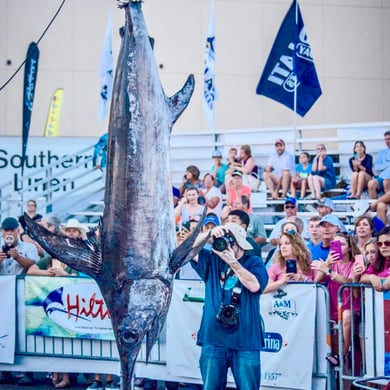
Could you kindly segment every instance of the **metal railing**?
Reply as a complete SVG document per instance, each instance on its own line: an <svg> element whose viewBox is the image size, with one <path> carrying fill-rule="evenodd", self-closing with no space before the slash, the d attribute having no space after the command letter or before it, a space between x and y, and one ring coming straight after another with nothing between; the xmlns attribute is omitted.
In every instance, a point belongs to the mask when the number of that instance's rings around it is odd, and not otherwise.
<svg viewBox="0 0 390 390"><path fill-rule="evenodd" d="M59 215L64 214L74 206L83 203L83 200L89 198L92 193L103 193L104 187L102 176L102 172L93 168L92 163L93 145L71 154L64 156L40 169L35 170L31 173L22 177L18 182L8 181L0 187L0 215L1 219L12 210L18 209L20 214L22 214L25 201L32 197L31 192L34 191L33 199L43 199L45 212L47 214L54 212ZM67 162L71 159L75 159L75 163L68 167L64 168L62 164ZM65 186L71 187L70 191L61 194L61 189ZM79 161L76 157L87 154L87 156Z"/></svg>

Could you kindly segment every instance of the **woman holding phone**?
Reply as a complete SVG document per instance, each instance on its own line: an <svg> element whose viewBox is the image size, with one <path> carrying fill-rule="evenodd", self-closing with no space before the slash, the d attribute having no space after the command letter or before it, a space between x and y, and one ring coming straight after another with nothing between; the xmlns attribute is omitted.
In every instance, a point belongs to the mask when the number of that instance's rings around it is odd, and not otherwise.
<svg viewBox="0 0 390 390"><path fill-rule="evenodd" d="M275 255L273 263L267 272L269 277L268 285L264 291L265 293L269 293L290 282L298 282L313 281L314 275L310 268L311 257L306 245L301 237L299 233L290 230L287 232L283 232L280 237L278 245L279 249Z"/></svg>
<svg viewBox="0 0 390 390"><path fill-rule="evenodd" d="M334 241L331 242L331 249L326 261L316 260L312 262L312 267L317 273L315 279L316 282L326 282L329 291L330 311L330 319L336 323L338 322L338 291L341 285L346 283L350 283L357 280L354 273L354 264L355 258L360 252L353 237L350 235L339 232L335 236ZM342 353L345 358L351 344L351 318L350 295L350 289L344 289L342 299L342 324L344 343L344 349ZM360 298L353 296L353 313L360 317ZM338 351L338 340L335 328L332 333L332 351ZM336 367L339 363L339 356L336 352L335 354L327 358L330 363ZM357 318L354 323L357 324L360 320Z"/></svg>

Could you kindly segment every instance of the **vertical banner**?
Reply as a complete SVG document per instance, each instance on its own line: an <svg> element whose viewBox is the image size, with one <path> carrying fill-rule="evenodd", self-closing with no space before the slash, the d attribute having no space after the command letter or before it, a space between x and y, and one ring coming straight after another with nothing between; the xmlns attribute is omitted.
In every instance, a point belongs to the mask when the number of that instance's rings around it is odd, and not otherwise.
<svg viewBox="0 0 390 390"><path fill-rule="evenodd" d="M100 125L106 117L108 113L109 107L109 103L111 100L113 84L113 64L112 41L112 16L110 11L108 18L104 40L102 50L100 63L99 68L99 75L101 82L101 89L99 102L98 119Z"/></svg>
<svg viewBox="0 0 390 390"><path fill-rule="evenodd" d="M28 141L31 118L37 77L38 68L39 52L38 47L35 42L31 42L28 49L25 64L24 80L23 95L23 109L22 144L22 162L21 171L23 176L24 167L26 158L26 153Z"/></svg>
<svg viewBox="0 0 390 390"><path fill-rule="evenodd" d="M283 22L277 35L256 90L257 94L266 96L286 106L303 117L306 114L322 93L315 67L311 49L306 32L298 3L294 0Z"/></svg>
<svg viewBox="0 0 390 390"><path fill-rule="evenodd" d="M53 95L51 99L47 117L46 122L44 136L47 137L59 137L59 126L62 107L63 96L64 90L63 88L57 88Z"/></svg>
<svg viewBox="0 0 390 390"><path fill-rule="evenodd" d="M15 319L16 317L15 311L16 305L15 306L16 276L14 275L0 275L0 289L2 296L7 298L2 300L2 311L3 315L0 316L0 363L14 364L16 329Z"/></svg>
<svg viewBox="0 0 390 390"><path fill-rule="evenodd" d="M208 33L205 50L204 69L204 102L205 112L206 118L210 128L214 130L215 126L215 120L214 103L217 98L217 92L215 84L215 19L214 0L211 0L209 26Z"/></svg>

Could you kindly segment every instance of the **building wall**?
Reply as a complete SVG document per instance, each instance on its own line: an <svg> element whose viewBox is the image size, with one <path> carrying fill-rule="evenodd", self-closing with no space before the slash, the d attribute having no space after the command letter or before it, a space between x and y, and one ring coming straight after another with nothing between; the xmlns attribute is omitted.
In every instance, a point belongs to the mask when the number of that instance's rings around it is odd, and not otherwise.
<svg viewBox="0 0 390 390"><path fill-rule="evenodd" d="M306 125L390 121L390 0L298 0L312 49L323 94L305 117L295 119L291 111L278 103L255 93L255 89L276 34L292 0L215 0L216 24L216 81L219 97L216 103L216 129L235 129L283 126ZM60 131L63 136L97 136L106 130L108 123L98 124L97 115L100 87L98 68L108 12L112 11L114 27L114 59L118 55L119 44L118 29L124 21L124 11L117 8L114 0L66 0L61 12L40 43L40 62L30 135L42 136L51 95L58 86L65 89ZM181 87L189 73L194 73L197 83L192 102L175 126L175 130L203 131L208 129L203 112L203 56L209 16L209 0L145 0L143 7L149 34L155 38L155 52L163 86L168 96L172 95ZM28 45L39 37L60 5L61 0L1 0L0 5L0 85L4 83L24 59ZM0 93L0 135L17 135L21 133L22 122L23 72L19 73Z"/></svg>

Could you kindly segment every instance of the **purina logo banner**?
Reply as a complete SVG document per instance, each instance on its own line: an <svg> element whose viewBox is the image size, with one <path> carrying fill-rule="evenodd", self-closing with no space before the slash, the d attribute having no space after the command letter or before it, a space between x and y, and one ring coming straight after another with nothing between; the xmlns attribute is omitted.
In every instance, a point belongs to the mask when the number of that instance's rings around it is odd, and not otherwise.
<svg viewBox="0 0 390 390"><path fill-rule="evenodd" d="M280 28L268 58L262 75L256 89L257 94L266 96L281 103L302 116L306 114L322 93L315 67L311 49L305 29L299 6L296 0L294 0ZM294 92L296 89L296 106L294 109Z"/></svg>

